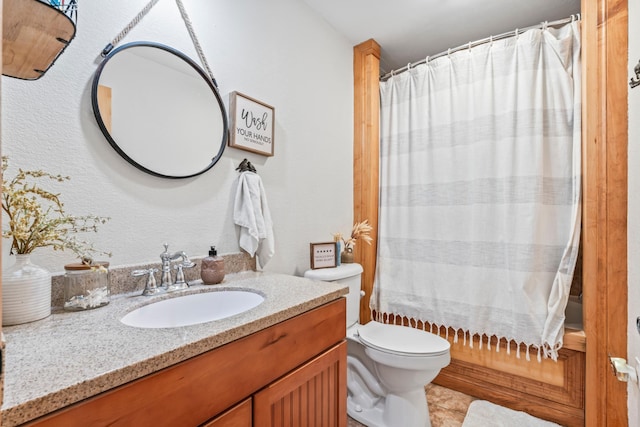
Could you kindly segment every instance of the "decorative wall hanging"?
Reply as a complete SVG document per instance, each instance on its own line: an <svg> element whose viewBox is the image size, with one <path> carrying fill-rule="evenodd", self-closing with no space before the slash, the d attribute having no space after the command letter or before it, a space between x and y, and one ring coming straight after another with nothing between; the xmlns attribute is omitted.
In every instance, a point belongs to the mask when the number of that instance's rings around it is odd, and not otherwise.
<svg viewBox="0 0 640 427"><path fill-rule="evenodd" d="M136 26L159 0L150 0L146 5L116 37L104 47L100 55L104 58L96 71L92 87L92 105L97 122L106 139L123 158L138 169L158 177L176 179L195 177L211 169L220 159L227 144L228 134L228 123L226 109L219 94L216 81L209 67L188 15L181 0L175 0L187 29L204 69L180 51L160 43L148 42L132 42L116 47L132 28ZM180 150L175 149L177 141L181 144Z"/></svg>
<svg viewBox="0 0 640 427"><path fill-rule="evenodd" d="M69 44L75 36L76 32L77 10L77 0L51 0L47 2L36 0L4 0L3 7L3 64L2 73L7 76L27 80L36 80L43 76Z"/></svg>
<svg viewBox="0 0 640 427"><path fill-rule="evenodd" d="M252 98L237 92L230 93L230 109L231 133L228 146L268 156L274 156L274 107Z"/></svg>

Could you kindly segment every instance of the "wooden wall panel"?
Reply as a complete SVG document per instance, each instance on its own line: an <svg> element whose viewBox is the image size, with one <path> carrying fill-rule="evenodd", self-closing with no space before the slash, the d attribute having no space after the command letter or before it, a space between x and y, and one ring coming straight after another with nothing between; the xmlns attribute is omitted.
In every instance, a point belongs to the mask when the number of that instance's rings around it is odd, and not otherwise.
<svg viewBox="0 0 640 427"><path fill-rule="evenodd" d="M459 342L455 345L450 334L452 363L442 370L434 383L516 410L524 411L540 418L571 427L582 427L584 421L585 352L561 349L557 362L544 358L540 364L536 359L536 352L531 353L531 361L525 359L525 349L521 346L521 359L516 358L516 344L511 344L510 355L507 355L506 344L502 339L500 351L496 353L496 339L492 341L491 350L487 350L485 337L485 346L481 350L476 336L473 349Z"/></svg>
<svg viewBox="0 0 640 427"><path fill-rule="evenodd" d="M476 363L453 359L450 365L442 370L433 383L446 387L517 410L526 412L542 419L548 420L569 427L583 427L585 422L583 401L584 381L584 353L568 350L560 350L559 363L562 371L560 376L561 384L551 384L537 379L508 374L502 370L487 368ZM530 364L538 364L533 359Z"/></svg>
<svg viewBox="0 0 640 427"><path fill-rule="evenodd" d="M354 47L354 221L368 220L373 228L371 235L373 240L371 245L361 244L357 246L355 253L355 261L361 264L364 270L362 277L362 289L366 295L361 299L360 314L360 322L364 324L370 320L369 300L371 296L376 265L377 243L379 188L379 82L380 46L373 40L369 40Z"/></svg>
<svg viewBox="0 0 640 427"><path fill-rule="evenodd" d="M517 410L524 411L541 418L567 426L574 427L584 426L585 360L586 343L583 331L567 329L563 339L564 345L559 354L558 361L542 358L539 364L537 360L537 353L534 349L530 354L530 361L526 360L526 346L520 346L521 357L517 359L516 344L510 342L508 354L506 340L500 340L500 350L496 352L498 343L497 337L492 337L490 346L487 346L487 337L483 336L483 346L475 335L472 348L460 333L456 342L454 329L439 328L433 332L448 340L451 346L451 364L442 370L433 383ZM408 318L394 317L393 323L430 331L432 330L429 324L410 322Z"/></svg>

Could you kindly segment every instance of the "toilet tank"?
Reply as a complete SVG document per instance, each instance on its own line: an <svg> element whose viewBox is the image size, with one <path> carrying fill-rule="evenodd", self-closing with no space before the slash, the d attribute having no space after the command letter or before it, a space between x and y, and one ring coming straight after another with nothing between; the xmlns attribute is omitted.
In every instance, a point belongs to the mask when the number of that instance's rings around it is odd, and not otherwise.
<svg viewBox="0 0 640 427"><path fill-rule="evenodd" d="M305 272L304 277L309 279L330 282L336 282L349 287L349 292L347 296L347 328L359 321L359 315L361 292L361 277L363 270L362 265L355 263L348 263L332 268L309 270Z"/></svg>

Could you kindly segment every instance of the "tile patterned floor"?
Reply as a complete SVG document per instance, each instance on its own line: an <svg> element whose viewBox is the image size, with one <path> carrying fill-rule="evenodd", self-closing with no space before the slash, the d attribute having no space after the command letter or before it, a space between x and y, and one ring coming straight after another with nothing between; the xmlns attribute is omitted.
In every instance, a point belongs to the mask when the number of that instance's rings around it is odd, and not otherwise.
<svg viewBox="0 0 640 427"><path fill-rule="evenodd" d="M430 384L425 387L432 427L461 427L468 408L471 403L475 398L449 389L432 384ZM348 427L365 427L365 426L350 418L348 420Z"/></svg>

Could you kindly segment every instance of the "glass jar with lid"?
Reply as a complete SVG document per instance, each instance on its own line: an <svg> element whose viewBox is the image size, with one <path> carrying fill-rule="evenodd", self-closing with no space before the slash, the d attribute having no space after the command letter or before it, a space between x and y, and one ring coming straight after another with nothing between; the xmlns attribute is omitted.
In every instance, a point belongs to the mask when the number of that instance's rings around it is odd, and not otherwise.
<svg viewBox="0 0 640 427"><path fill-rule="evenodd" d="M94 262L92 265L80 263L68 264L64 266L65 270L64 289L64 309L68 311L79 311L97 308L108 304L110 299L108 262Z"/></svg>

